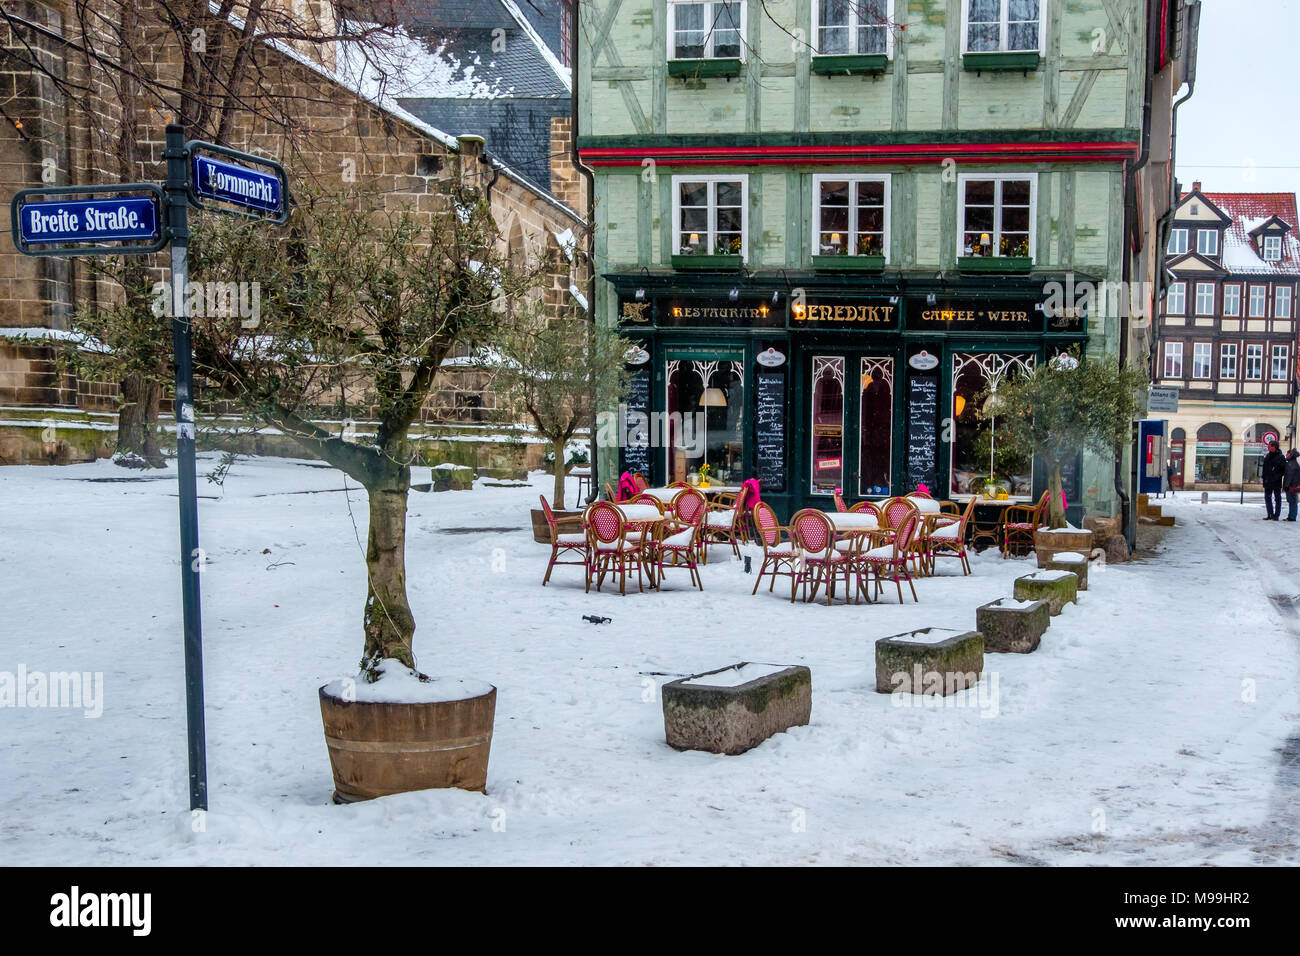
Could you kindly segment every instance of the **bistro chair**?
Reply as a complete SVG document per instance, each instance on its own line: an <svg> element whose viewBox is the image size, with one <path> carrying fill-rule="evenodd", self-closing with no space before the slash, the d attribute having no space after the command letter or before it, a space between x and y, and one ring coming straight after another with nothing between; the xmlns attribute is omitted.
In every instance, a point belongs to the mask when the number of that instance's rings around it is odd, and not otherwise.
<svg viewBox="0 0 1300 956"><path fill-rule="evenodd" d="M629 566L635 565L637 570L638 590L642 590L642 569L650 556L646 544L646 530L644 523L638 533L630 534L620 510L610 502L596 502L587 509L586 518L590 559L587 587L589 593L592 576L597 577L597 590L600 591L606 573L618 573L620 582L620 594L626 595L626 579Z"/></svg>
<svg viewBox="0 0 1300 956"><path fill-rule="evenodd" d="M560 533L557 520L545 496L539 495L542 507L548 526L552 550L543 581L543 587L547 584L554 567L558 564L583 566L585 576L589 561L587 534L582 532L572 533ZM558 558L571 553L581 554L582 561L563 561Z"/></svg>
<svg viewBox="0 0 1300 956"><path fill-rule="evenodd" d="M804 509L791 516L790 531L798 551L794 559L791 596L792 604L799 582L804 584L805 600L815 600L818 589L824 581L827 586L827 605L831 606L834 596L836 578L842 571L844 578L844 600L848 604L852 555L835 548L835 532L828 518L820 510ZM814 585L810 596L806 587L811 578Z"/></svg>
<svg viewBox="0 0 1300 956"><path fill-rule="evenodd" d="M743 485L729 508L715 504L704 515L703 556L706 565L709 545L715 543L729 542L736 557L740 557L739 544L746 541L743 523L745 501L749 490Z"/></svg>
<svg viewBox="0 0 1300 956"><path fill-rule="evenodd" d="M1035 531L1046 522L1049 493L1045 490L1035 505L1014 505L1007 508L1004 513L1001 524L1001 547L1003 559L1007 558L1013 545L1027 544L1032 550Z"/></svg>
<svg viewBox="0 0 1300 956"><path fill-rule="evenodd" d="M854 562L857 577L858 591L867 594L873 575L875 579L875 593L878 598L881 591L881 584L887 574L897 587L900 606L902 602L901 580L906 579L913 594L914 602L918 601L908 563L914 556L914 543L920 518L919 513L914 510L906 514L897 528L891 542L858 553Z"/></svg>
<svg viewBox="0 0 1300 956"><path fill-rule="evenodd" d="M676 522L669 529L669 533L655 547L655 564L660 585L664 579L665 557L671 557L671 567L685 566L689 570L692 582L702 591L702 582L698 570L702 537L701 525L707 510L707 502L703 494L693 488L686 488L674 497L671 507L676 516Z"/></svg>
<svg viewBox="0 0 1300 956"><path fill-rule="evenodd" d="M752 594L756 594L764 574L770 574L769 592L773 592L776 576L781 575L791 577L793 585L795 555L793 540L790 529L780 525L774 510L766 503L761 501L752 508L752 516L758 540L763 548L763 561Z"/></svg>
<svg viewBox="0 0 1300 956"><path fill-rule="evenodd" d="M848 510L852 513L863 513L872 514L876 519L878 527L884 527L883 516L880 507L873 502L863 500L856 503Z"/></svg>
<svg viewBox="0 0 1300 956"><path fill-rule="evenodd" d="M850 510L847 506L841 494L841 489L834 489L834 502L838 513L845 513Z"/></svg>
<svg viewBox="0 0 1300 956"><path fill-rule="evenodd" d="M917 519L912 540L909 545L909 558L914 561L914 566L919 574L924 558L919 533L921 514L917 504L909 497L892 497L881 504L881 511L884 519L880 525L888 530L886 535L882 536L882 543L893 540L903 523L909 515L916 515Z"/></svg>
<svg viewBox="0 0 1300 956"><path fill-rule="evenodd" d="M638 493L639 492L644 492L649 486L649 482L642 473L636 472L632 477L633 483Z"/></svg>
<svg viewBox="0 0 1300 956"><path fill-rule="evenodd" d="M614 502L618 500L617 495L609 482L604 482L604 489L607 501Z"/></svg>
<svg viewBox="0 0 1300 956"><path fill-rule="evenodd" d="M976 497L972 496L965 510L957 520L946 520L941 525L931 528L926 537L927 555L930 573L933 573L937 556L952 556L960 560L964 576L971 573L965 541L967 528L973 516L976 501Z"/></svg>

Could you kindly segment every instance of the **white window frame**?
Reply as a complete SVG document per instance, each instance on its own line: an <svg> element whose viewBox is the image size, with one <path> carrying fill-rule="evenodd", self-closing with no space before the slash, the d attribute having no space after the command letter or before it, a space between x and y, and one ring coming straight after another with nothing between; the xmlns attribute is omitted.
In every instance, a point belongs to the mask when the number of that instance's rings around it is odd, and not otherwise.
<svg viewBox="0 0 1300 956"><path fill-rule="evenodd" d="M1165 341L1162 378L1169 379L1183 379L1183 343L1179 341ZM1176 368L1171 372L1171 362L1176 363Z"/></svg>
<svg viewBox="0 0 1300 956"><path fill-rule="evenodd" d="M1213 282L1196 282L1195 305L1195 316L1210 316L1214 315L1215 292ZM1208 289L1208 309L1202 310L1203 298L1203 292Z"/></svg>
<svg viewBox="0 0 1300 956"><path fill-rule="evenodd" d="M1274 292L1274 319L1290 319L1292 315L1292 291L1290 286L1276 286Z"/></svg>
<svg viewBox="0 0 1300 956"><path fill-rule="evenodd" d="M1167 249L1167 255L1172 256L1179 256L1187 253L1189 248L1188 243L1188 228L1176 228L1171 230L1169 242ZM1175 240L1181 240L1176 243Z"/></svg>
<svg viewBox="0 0 1300 956"><path fill-rule="evenodd" d="M711 25L706 32L704 57L699 58L690 57L684 58L676 56L675 40L676 28L675 24L677 7L689 5L703 5L709 7L711 11L714 4L724 2L723 0L667 0L667 46L666 55L668 60L691 59L733 59L729 57L717 57L712 54L713 40L713 31ZM747 57L747 0L724 0L727 2L738 2L740 6L740 21L739 28L740 38L739 59L743 62ZM710 19L706 10L705 24L715 23L717 19L716 14Z"/></svg>
<svg viewBox="0 0 1300 956"><path fill-rule="evenodd" d="M1231 283L1223 285L1223 316L1228 317L1241 317L1241 302L1242 288L1240 283Z"/></svg>
<svg viewBox="0 0 1300 956"><path fill-rule="evenodd" d="M995 181L995 226L991 241L994 251L993 258L1001 257L999 252L1000 246L1002 218L1002 192L1001 183L1008 181L1028 181L1030 185L1028 239L1028 257L1036 263L1036 222L1038 173L1007 174L1003 173L974 174L958 174L957 256L961 258L965 256L964 250L966 194L965 184L969 181Z"/></svg>
<svg viewBox="0 0 1300 956"><path fill-rule="evenodd" d="M884 207L882 249L886 262L890 262L891 205L892 201L891 175L842 175L826 173L814 175L812 195L813 207L811 246L814 255L820 254L821 215L820 190L822 182L847 182L851 184L862 182L881 182L884 186ZM849 207L850 225L849 230L851 239L856 238L857 226L857 206L854 202L851 189ZM858 254L851 251L846 255L851 256ZM856 248L855 241L850 248Z"/></svg>
<svg viewBox="0 0 1300 956"><path fill-rule="evenodd" d="M1263 374L1263 344L1256 343L1245 345L1244 379L1248 381L1261 381Z"/></svg>
<svg viewBox="0 0 1300 956"><path fill-rule="evenodd" d="M1216 229L1197 229L1197 254L1211 257L1219 255L1219 231ZM1212 248L1203 248L1202 240L1208 236L1213 242ZM1208 246L1208 243L1203 244Z"/></svg>
<svg viewBox="0 0 1300 956"><path fill-rule="evenodd" d="M1166 315L1186 316L1186 281L1180 280L1171 283L1166 295L1165 306ZM1175 298L1178 303L1178 308L1174 307Z"/></svg>
<svg viewBox="0 0 1300 956"><path fill-rule="evenodd" d="M1248 318L1267 318L1267 313L1268 287L1265 285L1251 284L1249 287L1248 304ZM1255 293L1258 289L1260 293L1258 299L1261 309L1257 314L1255 308L1257 299Z"/></svg>
<svg viewBox="0 0 1300 956"><path fill-rule="evenodd" d="M717 175L673 175L672 180L672 250L675 255L681 247L681 202L680 189L683 184L704 183L709 184L708 195L709 221L706 254L714 254L717 226L716 182L739 182L741 186L741 220L742 260L748 263L748 174L722 174Z"/></svg>
<svg viewBox="0 0 1300 956"><path fill-rule="evenodd" d="M1220 380L1228 380L1235 381L1237 377L1237 367L1238 347L1236 343L1222 343L1220 347L1220 365L1219 376Z"/></svg>
<svg viewBox="0 0 1300 956"><path fill-rule="evenodd" d="M1038 44L1036 50L1010 50L1006 48L1008 29L1009 0L999 0L1000 8L999 48L995 51L971 51L968 47L968 30L970 19L970 0L963 0L962 5L961 38L961 53L980 53L1036 52L1044 56L1046 27L1044 13L1051 0L1039 0L1038 33Z"/></svg>
<svg viewBox="0 0 1300 956"><path fill-rule="evenodd" d="M1288 380L1290 352L1289 346L1285 344L1274 344L1271 349L1270 376L1270 381L1284 381ZM1279 375L1279 362L1281 371Z"/></svg>
<svg viewBox="0 0 1300 956"><path fill-rule="evenodd" d="M1275 235L1267 235L1262 237L1261 250L1261 256L1264 261L1269 262L1277 262L1281 260L1282 246L1282 237ZM1274 253L1270 256L1270 250Z"/></svg>
<svg viewBox="0 0 1300 956"><path fill-rule="evenodd" d="M1193 353L1191 373L1191 378L1199 380L1209 380L1212 376L1212 342L1194 342L1193 347Z"/></svg>
<svg viewBox="0 0 1300 956"><path fill-rule="evenodd" d="M853 42L853 49L843 54L823 52L820 47L821 36L820 7L819 0L811 0L812 8L812 55L821 56L852 55L875 55L873 54L864 54L856 49L858 34L858 3L850 2L850 21L849 28ZM886 20L885 31L886 41L885 56L892 61L894 54L894 42L893 29L895 0L886 0Z"/></svg>

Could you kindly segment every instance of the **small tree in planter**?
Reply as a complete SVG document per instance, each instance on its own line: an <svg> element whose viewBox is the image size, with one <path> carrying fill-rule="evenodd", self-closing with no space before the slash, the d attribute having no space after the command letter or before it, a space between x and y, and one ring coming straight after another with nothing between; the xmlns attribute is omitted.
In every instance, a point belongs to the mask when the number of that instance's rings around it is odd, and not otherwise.
<svg viewBox="0 0 1300 956"><path fill-rule="evenodd" d="M1114 453L1129 440L1132 423L1137 413L1137 390L1147 385L1146 377L1139 371L1104 360L1081 361L1076 349L1038 365L1032 373L1001 384L988 411L981 412L981 417L997 415L997 441L1015 446L1024 455L1032 454L1042 461L1048 473L1050 529L1066 527L1062 498L1062 472L1065 462L1082 450L1091 449L1101 454Z"/></svg>
<svg viewBox="0 0 1300 956"><path fill-rule="evenodd" d="M558 512L565 509L566 446L578 429L591 427L595 410L617 404L627 385L626 356L632 344L613 331L594 325L572 309L557 317L548 316L536 305L518 311L502 327L495 346L484 360L494 366L493 385L505 399L502 410L514 420L525 415L539 434L550 442L555 463L553 506Z"/></svg>

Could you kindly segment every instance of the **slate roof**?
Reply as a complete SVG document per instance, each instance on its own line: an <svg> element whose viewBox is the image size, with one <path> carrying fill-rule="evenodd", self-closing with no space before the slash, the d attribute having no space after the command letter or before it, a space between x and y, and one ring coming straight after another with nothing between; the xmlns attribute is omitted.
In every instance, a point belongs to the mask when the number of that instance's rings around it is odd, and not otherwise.
<svg viewBox="0 0 1300 956"><path fill-rule="evenodd" d="M1292 275L1300 274L1300 238L1297 234L1300 219L1297 215L1296 195L1292 193L1219 193L1201 192L1202 196L1230 219L1230 225L1225 229L1221 261L1225 270L1233 274ZM1252 231L1275 216L1291 228L1283 237L1281 259L1276 262L1265 262L1250 236ZM1180 204L1191 194L1185 192L1180 199Z"/></svg>

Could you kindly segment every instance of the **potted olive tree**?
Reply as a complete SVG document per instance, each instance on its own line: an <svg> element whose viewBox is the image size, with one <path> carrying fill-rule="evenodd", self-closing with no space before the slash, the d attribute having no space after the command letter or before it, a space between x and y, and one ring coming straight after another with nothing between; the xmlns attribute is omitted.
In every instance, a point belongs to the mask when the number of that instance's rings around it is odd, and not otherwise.
<svg viewBox="0 0 1300 956"><path fill-rule="evenodd" d="M1082 361L1077 349L1038 365L1031 373L1001 384L996 392L997 400L984 415L997 415L998 441L1013 447L1024 457L1032 455L1045 466L1048 480L1048 526L1035 530L1035 547L1040 565L1060 550L1090 553L1093 532L1067 526L1062 493L1062 473L1066 462L1087 448L1101 454L1118 454L1129 439L1138 408L1137 393L1148 382L1141 372L1103 358Z"/></svg>
<svg viewBox="0 0 1300 956"><path fill-rule="evenodd" d="M449 164L429 207L407 207L386 196L299 194L288 227L277 232L229 218L199 217L194 229L191 276L198 281L259 281L262 293L259 323L251 329L237 317L195 317L192 322L196 374L255 420L277 428L310 453L334 465L366 489L369 515L366 544L367 592L360 612L362 650L358 674L321 687L319 700L339 803L403 791L440 787L484 790L495 707L495 687L484 682L425 675L412 643L416 625L406 593L405 537L412 462L419 456L407 435L435 383L443 359L458 343L483 344L498 333L506 302L523 299L541 272L510 263L484 196L476 160ZM374 435L339 435L312 422L312 413L342 392L377 410Z"/></svg>

